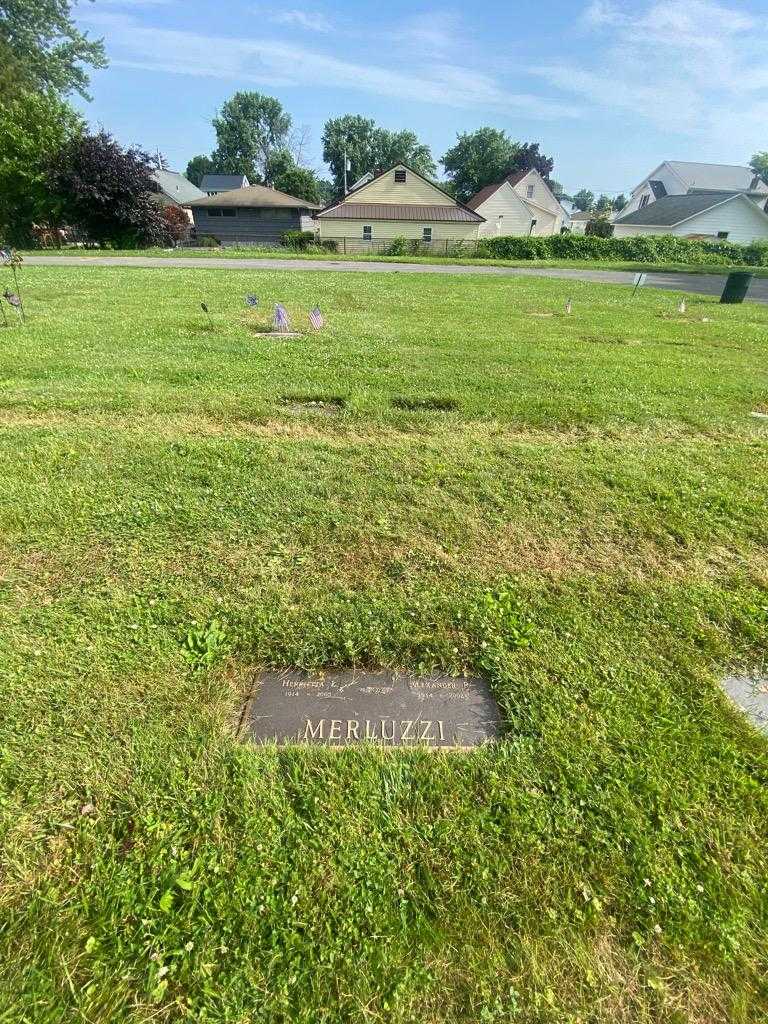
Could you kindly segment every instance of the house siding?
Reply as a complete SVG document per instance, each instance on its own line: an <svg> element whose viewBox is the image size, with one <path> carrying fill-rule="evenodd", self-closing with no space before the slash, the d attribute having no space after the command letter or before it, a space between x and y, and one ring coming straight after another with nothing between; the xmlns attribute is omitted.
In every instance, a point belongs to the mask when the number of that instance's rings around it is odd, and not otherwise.
<svg viewBox="0 0 768 1024"><path fill-rule="evenodd" d="M348 198L350 202L367 203L383 203L421 205L442 205L451 206L456 205L451 198L403 166L393 168L373 181L349 194ZM395 182L395 170L404 170L406 174L406 183Z"/></svg>
<svg viewBox="0 0 768 1024"><path fill-rule="evenodd" d="M692 235L706 235L717 236L718 232L728 231L728 241L747 243L757 240L768 238L768 221L761 213L758 207L746 197L735 199L700 214L682 223L672 227L657 227L650 225L615 225L614 232L616 237L669 234L681 237Z"/></svg>
<svg viewBox="0 0 768 1024"><path fill-rule="evenodd" d="M198 236L207 235L217 238L223 245L239 243L261 245L272 245L280 243L284 231L301 229L304 218L297 209L261 208L237 208L235 217L210 216L210 207L193 208L194 223ZM312 230L314 224L308 216L309 226L306 230Z"/></svg>
<svg viewBox="0 0 768 1024"><path fill-rule="evenodd" d="M486 223L480 224L477 229L480 237L503 235L527 235L530 230L532 215L529 209L507 182L475 210L486 219Z"/></svg>
<svg viewBox="0 0 768 1024"><path fill-rule="evenodd" d="M446 243L457 241L474 241L477 237L478 223L446 222L379 220L362 221L346 219L336 219L323 217L319 219L320 238L325 240L329 239L338 241L340 250L348 252L367 251L377 251L397 237L421 241L424 227L432 227L432 247L436 250L445 249ZM372 237L370 242L363 240L363 225L372 227Z"/></svg>

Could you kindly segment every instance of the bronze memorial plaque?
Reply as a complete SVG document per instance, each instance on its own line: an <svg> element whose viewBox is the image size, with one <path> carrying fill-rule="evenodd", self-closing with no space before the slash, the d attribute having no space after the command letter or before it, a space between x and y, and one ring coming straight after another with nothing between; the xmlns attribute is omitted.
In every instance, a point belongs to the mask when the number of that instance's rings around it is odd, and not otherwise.
<svg viewBox="0 0 768 1024"><path fill-rule="evenodd" d="M265 672L254 680L254 688L242 711L238 735L253 742L302 743L341 747L366 742L388 747L468 748L499 738L502 730L500 714L487 683L480 679L434 675L420 677L408 673L377 671L335 671L313 674L295 670Z"/></svg>

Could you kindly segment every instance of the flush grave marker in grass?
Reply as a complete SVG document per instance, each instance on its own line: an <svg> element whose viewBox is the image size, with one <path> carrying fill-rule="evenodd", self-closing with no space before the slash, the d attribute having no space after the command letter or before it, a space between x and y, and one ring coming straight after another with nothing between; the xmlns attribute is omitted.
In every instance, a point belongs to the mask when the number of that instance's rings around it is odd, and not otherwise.
<svg viewBox="0 0 768 1024"><path fill-rule="evenodd" d="M498 708L487 684L481 679L443 676L435 674L422 677L393 671L336 671L312 675L297 670L268 671L254 680L254 687L243 708L238 732L241 738L258 743L308 744L338 747L367 743L388 747L423 747L431 749L471 748L498 738L501 732L501 721Z"/></svg>

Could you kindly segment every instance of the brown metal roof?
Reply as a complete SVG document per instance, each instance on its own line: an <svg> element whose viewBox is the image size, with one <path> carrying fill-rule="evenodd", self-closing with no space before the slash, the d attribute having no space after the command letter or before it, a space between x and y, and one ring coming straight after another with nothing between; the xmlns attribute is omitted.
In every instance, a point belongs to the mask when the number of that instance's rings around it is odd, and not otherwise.
<svg viewBox="0 0 768 1024"><path fill-rule="evenodd" d="M497 183L488 185L479 191L466 201L466 206L474 210L494 194L498 189L502 187L505 182L504 181Z"/></svg>
<svg viewBox="0 0 768 1024"><path fill-rule="evenodd" d="M213 196L196 199L184 205L192 207L228 207L251 208L275 207L282 208L297 208L315 210L321 209L320 205L289 195L268 187L259 185L251 186L225 191Z"/></svg>
<svg viewBox="0 0 768 1024"><path fill-rule="evenodd" d="M363 203L343 202L322 212L317 216L338 219L347 219L372 221L383 220L438 222L482 222L484 218L470 210L460 206L375 203Z"/></svg>

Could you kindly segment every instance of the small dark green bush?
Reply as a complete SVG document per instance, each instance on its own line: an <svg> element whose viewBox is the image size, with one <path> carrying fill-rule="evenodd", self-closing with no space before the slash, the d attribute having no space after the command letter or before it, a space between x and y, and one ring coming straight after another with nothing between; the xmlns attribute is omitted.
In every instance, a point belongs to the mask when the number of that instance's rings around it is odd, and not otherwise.
<svg viewBox="0 0 768 1024"><path fill-rule="evenodd" d="M338 242L333 239L321 239L319 243L320 247L324 250L328 252L338 252Z"/></svg>
<svg viewBox="0 0 768 1024"><path fill-rule="evenodd" d="M305 250L315 242L315 233L312 231L290 230L285 232L281 236L281 242L284 247L299 251Z"/></svg>
<svg viewBox="0 0 768 1024"><path fill-rule="evenodd" d="M200 247L211 248L218 247L220 244L218 239L210 235L202 235L195 240L195 244Z"/></svg>

